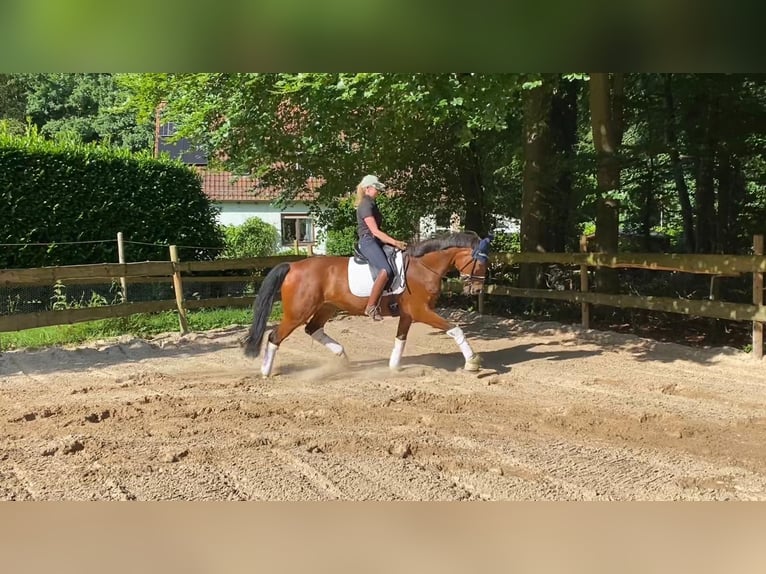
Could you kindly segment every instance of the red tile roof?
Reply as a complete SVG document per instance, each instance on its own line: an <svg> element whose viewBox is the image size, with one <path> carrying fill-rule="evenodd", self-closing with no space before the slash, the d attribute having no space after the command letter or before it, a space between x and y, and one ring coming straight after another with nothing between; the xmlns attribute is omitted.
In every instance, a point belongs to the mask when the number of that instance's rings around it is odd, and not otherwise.
<svg viewBox="0 0 766 574"><path fill-rule="evenodd" d="M256 179L249 176L238 176L230 172L218 171L213 172L203 168L197 168L202 178L202 189L211 201L219 202L234 201L240 202L244 201L251 202L272 202L280 196L280 190L274 187L260 187ZM314 190L318 186L316 181L310 181L306 190L298 193L295 199L297 201L309 202L314 200L317 194Z"/></svg>

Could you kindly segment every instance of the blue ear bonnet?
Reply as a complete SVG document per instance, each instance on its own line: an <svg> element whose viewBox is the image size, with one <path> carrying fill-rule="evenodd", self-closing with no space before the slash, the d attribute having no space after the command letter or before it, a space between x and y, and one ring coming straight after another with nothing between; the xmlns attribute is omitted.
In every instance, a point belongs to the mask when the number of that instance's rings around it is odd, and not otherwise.
<svg viewBox="0 0 766 574"><path fill-rule="evenodd" d="M490 243L493 237L492 235L488 235L488 236L481 240L478 245L473 251L472 255L474 259L479 260L485 263L489 260L489 251Z"/></svg>

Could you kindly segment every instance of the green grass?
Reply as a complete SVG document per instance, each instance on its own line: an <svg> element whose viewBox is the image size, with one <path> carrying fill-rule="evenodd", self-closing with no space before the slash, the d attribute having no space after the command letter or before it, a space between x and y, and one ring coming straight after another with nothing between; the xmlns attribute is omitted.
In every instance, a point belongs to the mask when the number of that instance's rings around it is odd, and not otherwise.
<svg viewBox="0 0 766 574"><path fill-rule="evenodd" d="M152 314L138 314L127 317L31 329L21 331L0 333L0 351L24 348L37 348L50 346L82 343L91 340L115 337L126 334L144 338L165 332L179 331L178 315L174 310ZM219 308L189 311L187 315L190 331L202 331L234 325L250 325L252 321L252 309ZM281 317L281 303L277 302L274 306L270 319L278 321Z"/></svg>

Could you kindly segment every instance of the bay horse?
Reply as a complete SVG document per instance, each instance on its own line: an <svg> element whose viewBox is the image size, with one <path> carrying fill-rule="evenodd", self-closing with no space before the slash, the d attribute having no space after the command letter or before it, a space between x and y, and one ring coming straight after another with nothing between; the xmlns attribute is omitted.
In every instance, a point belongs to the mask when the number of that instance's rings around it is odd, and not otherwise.
<svg viewBox="0 0 766 574"><path fill-rule="evenodd" d="M268 320L276 295L280 292L283 309L282 320L269 334L261 368L263 377L270 376L278 347L299 325L305 325L305 332L340 357L346 358L343 346L325 333L324 326L340 309L351 315L364 315L367 298L354 295L350 290L348 274L349 257L317 255L295 262L277 264L264 278L253 305L253 321L249 331L242 341L246 356L258 357ZM445 332L455 340L465 359L464 370L479 371L481 364L480 357L471 348L460 326L452 324L433 311L441 290L441 280L451 268L457 269L463 282L465 294L477 294L483 289L487 270L491 236L481 239L474 232L459 232L428 239L411 245L404 251L405 289L398 295L383 295L380 308L382 316L391 316L389 305L393 298L398 299L399 322L389 365L391 369L398 369L412 322L421 322Z"/></svg>

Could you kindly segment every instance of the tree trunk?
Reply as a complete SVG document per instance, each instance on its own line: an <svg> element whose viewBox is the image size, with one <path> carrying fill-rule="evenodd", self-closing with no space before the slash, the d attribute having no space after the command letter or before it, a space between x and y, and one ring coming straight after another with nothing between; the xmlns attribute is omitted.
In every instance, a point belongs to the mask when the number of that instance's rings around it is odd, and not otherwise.
<svg viewBox="0 0 766 574"><path fill-rule="evenodd" d="M548 240L545 244L550 251L565 252L569 238L579 239L573 227L572 215L576 207L573 203L573 191L574 169L573 165L574 149L577 143L578 95L580 83L559 79L558 83L559 89L552 97L550 125L554 155L559 159L554 171L558 176L551 192L549 208L553 225L548 226Z"/></svg>
<svg viewBox="0 0 766 574"><path fill-rule="evenodd" d="M701 138L697 148L695 201L696 233L695 241L698 253L712 253L717 245L716 230L714 173L717 142L717 105L711 93L707 91L699 103L700 107L699 117L703 118L701 129Z"/></svg>
<svg viewBox="0 0 766 574"><path fill-rule="evenodd" d="M664 77L666 115L666 141L679 200L683 224L685 247L688 253L696 252L694 220L688 187L685 180L678 147L673 93L672 88L672 75L667 73Z"/></svg>
<svg viewBox="0 0 766 574"><path fill-rule="evenodd" d="M546 178L550 146L550 129L549 125L552 91L552 83L544 79L542 85L525 91L523 95L523 134L524 155L522 193L520 246L522 252L545 251L546 215ZM520 287L525 288L537 288L541 285L540 264L522 264L520 271Z"/></svg>
<svg viewBox="0 0 766 574"><path fill-rule="evenodd" d="M618 218L619 203L611 194L620 188L620 167L617 155L623 132L623 106L624 90L622 73L611 76L605 73L593 73L590 79L590 107L593 138L597 159L597 187L599 197L596 218L596 249L608 253L616 253L618 248L619 216ZM595 282L596 290L609 293L617 293L619 289L617 273L615 269L601 268L596 271Z"/></svg>

